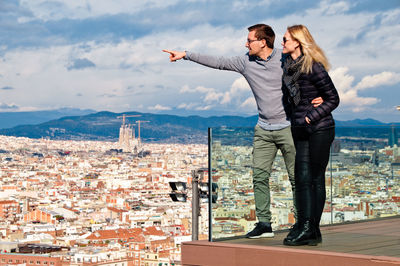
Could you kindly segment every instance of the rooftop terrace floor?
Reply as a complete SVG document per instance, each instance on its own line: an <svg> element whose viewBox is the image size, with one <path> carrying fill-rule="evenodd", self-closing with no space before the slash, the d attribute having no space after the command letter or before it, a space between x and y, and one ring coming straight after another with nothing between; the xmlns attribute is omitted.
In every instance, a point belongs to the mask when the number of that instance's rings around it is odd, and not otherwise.
<svg viewBox="0 0 400 266"><path fill-rule="evenodd" d="M248 239L241 238L211 242L205 241L194 241L184 243L182 247L182 261L184 265L322 265L326 266L331 265L361 265L365 266L372 265L400 265L400 216L386 218L321 227L323 242L317 246L308 246L290 247L282 245L283 239L287 236L287 231L275 232L275 238Z"/></svg>

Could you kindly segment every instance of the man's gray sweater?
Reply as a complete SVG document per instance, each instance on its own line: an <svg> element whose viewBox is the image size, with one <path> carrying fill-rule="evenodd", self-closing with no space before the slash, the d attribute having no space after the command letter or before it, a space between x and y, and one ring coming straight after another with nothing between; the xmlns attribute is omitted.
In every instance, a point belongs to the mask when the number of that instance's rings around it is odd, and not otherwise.
<svg viewBox="0 0 400 266"><path fill-rule="evenodd" d="M190 52L186 52L185 59L216 69L234 71L243 75L249 84L256 100L259 116L258 125L267 130L276 130L284 128L290 125L289 119L285 112L283 104L282 81L282 77L281 58L282 50L274 49L271 55L265 60L255 56L244 55L230 58L205 55Z"/></svg>

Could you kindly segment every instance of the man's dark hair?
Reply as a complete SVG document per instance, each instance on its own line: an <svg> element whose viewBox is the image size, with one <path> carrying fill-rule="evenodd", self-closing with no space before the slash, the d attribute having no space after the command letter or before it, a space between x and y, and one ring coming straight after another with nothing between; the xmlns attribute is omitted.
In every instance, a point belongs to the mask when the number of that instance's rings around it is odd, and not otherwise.
<svg viewBox="0 0 400 266"><path fill-rule="evenodd" d="M273 30L269 25L263 24L258 24L248 27L248 31L251 32L251 31L255 31L255 37L260 40L264 39L266 41L267 47L273 49L274 47L275 34Z"/></svg>

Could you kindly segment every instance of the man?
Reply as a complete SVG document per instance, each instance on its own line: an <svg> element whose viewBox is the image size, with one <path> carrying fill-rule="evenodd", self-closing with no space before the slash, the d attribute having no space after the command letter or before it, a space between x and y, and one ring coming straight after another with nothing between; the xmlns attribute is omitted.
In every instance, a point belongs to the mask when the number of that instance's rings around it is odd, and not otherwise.
<svg viewBox="0 0 400 266"><path fill-rule="evenodd" d="M295 149L291 133L289 118L285 111L283 102L281 58L282 51L274 48L275 33L270 26L263 24L257 24L248 28L248 36L246 44L248 51L246 55L229 58L209 56L196 53L162 50L170 54L170 61L185 59L213 68L238 72L243 75L249 84L255 98L258 110L259 116L254 135L253 148L253 181L256 210L258 221L255 228L245 236L249 238L274 237L271 225L270 196L269 180L273 162L276 156L278 149L282 152L294 195L295 188L294 175Z"/></svg>

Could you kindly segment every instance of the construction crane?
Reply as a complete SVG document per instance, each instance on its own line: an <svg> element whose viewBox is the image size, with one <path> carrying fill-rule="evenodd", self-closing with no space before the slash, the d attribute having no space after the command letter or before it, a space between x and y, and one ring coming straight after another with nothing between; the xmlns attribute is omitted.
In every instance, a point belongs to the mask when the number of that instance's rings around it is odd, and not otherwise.
<svg viewBox="0 0 400 266"><path fill-rule="evenodd" d="M128 115L124 114L121 116L117 116L117 118L122 118L122 126L125 126L126 117L139 117L142 115Z"/></svg>
<svg viewBox="0 0 400 266"><path fill-rule="evenodd" d="M138 120L136 121L135 121L138 125L138 140L141 145L140 129L141 122L142 123L149 122L151 121Z"/></svg>

